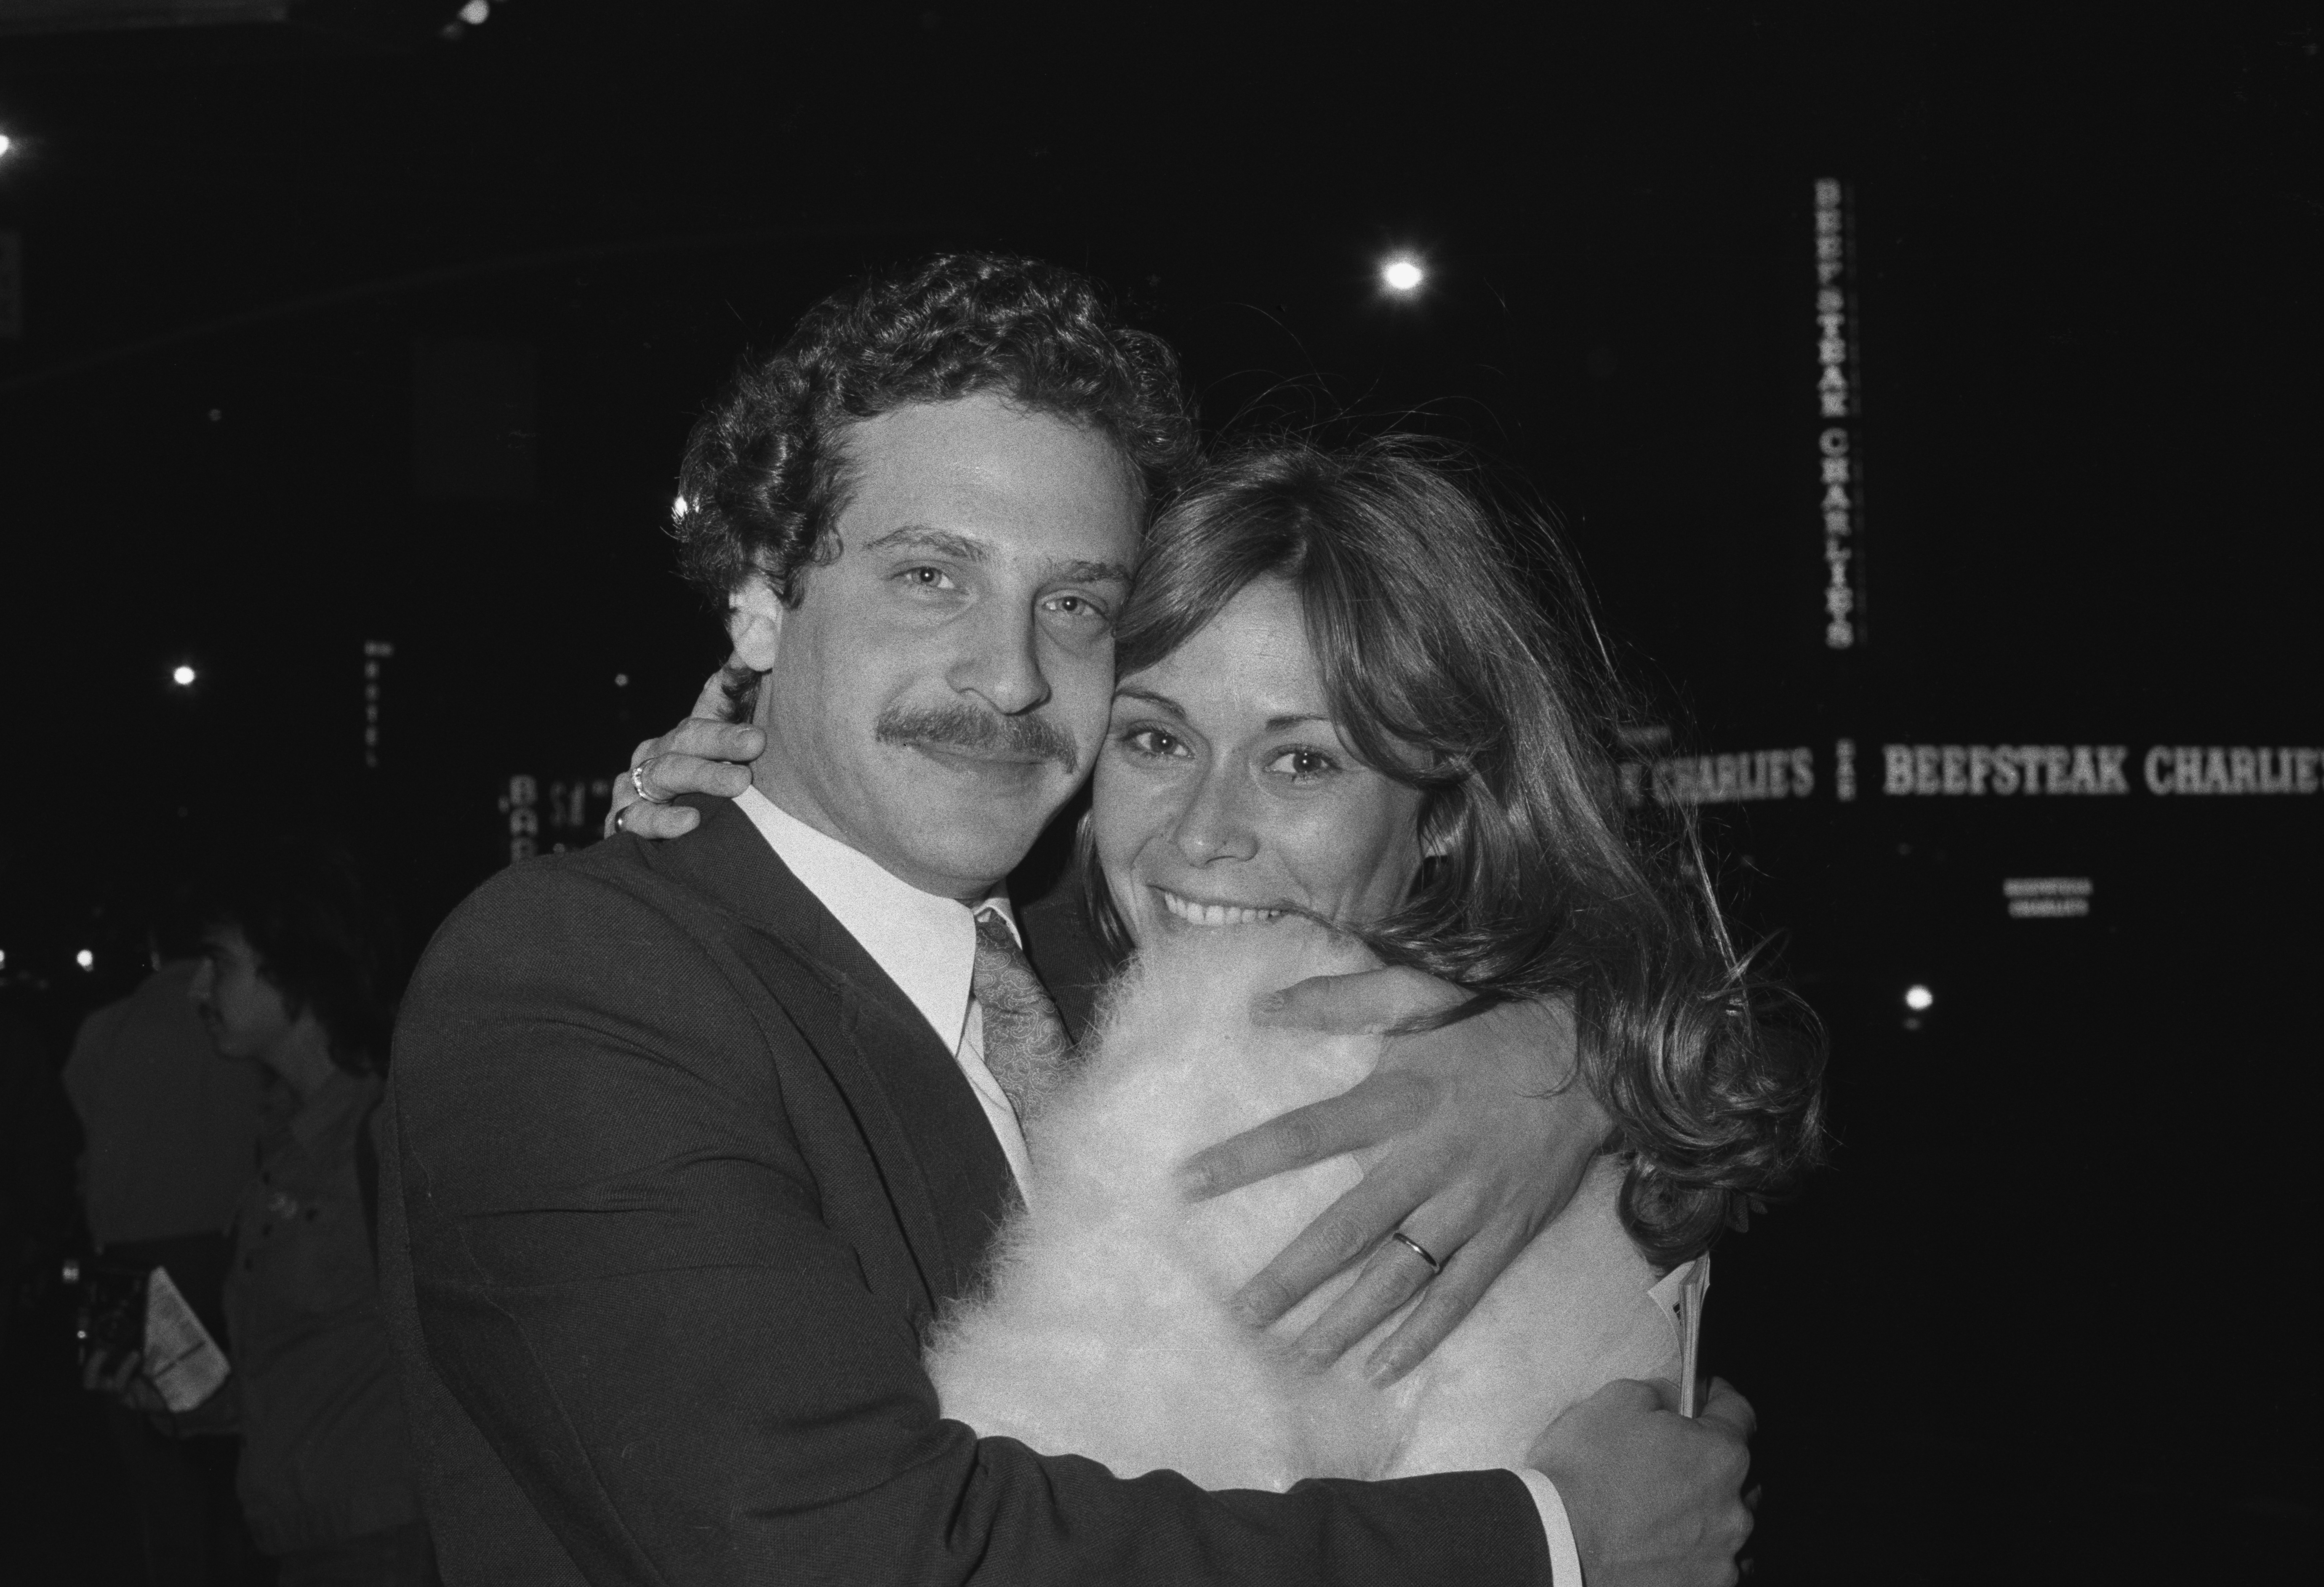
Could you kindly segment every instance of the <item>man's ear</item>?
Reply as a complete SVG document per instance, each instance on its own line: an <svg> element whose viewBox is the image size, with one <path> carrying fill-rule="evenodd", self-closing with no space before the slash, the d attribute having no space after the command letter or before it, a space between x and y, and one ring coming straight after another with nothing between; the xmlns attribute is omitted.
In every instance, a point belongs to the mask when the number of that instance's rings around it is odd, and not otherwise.
<svg viewBox="0 0 2324 1587"><path fill-rule="evenodd" d="M731 595L726 626L737 661L755 671L764 673L774 669L786 609L765 577L754 574L745 585Z"/></svg>

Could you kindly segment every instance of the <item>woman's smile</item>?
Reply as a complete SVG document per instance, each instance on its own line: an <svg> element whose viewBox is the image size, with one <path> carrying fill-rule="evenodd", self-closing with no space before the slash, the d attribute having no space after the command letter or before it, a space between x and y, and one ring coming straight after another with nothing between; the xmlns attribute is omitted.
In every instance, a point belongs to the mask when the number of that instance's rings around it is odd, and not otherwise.
<svg viewBox="0 0 2324 1587"><path fill-rule="evenodd" d="M1259 908L1192 900L1158 886L1151 886L1151 890L1160 900L1168 918L1194 927L1212 927L1266 924L1280 919L1286 911L1281 909Z"/></svg>

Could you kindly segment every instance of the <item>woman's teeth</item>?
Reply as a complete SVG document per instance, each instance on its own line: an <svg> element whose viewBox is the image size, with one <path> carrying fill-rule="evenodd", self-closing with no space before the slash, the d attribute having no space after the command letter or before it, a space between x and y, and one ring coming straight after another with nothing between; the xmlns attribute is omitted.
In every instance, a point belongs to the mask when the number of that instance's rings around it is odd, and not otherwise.
<svg viewBox="0 0 2324 1587"><path fill-rule="evenodd" d="M1157 889L1169 914L1194 925L1210 927L1269 923L1279 918L1284 911L1194 902L1164 890Z"/></svg>

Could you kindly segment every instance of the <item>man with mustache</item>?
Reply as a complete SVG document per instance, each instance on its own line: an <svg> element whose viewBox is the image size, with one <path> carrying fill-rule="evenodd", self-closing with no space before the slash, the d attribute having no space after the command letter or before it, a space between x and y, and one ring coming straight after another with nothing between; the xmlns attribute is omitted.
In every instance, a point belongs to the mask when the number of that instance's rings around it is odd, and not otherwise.
<svg viewBox="0 0 2324 1587"><path fill-rule="evenodd" d="M1649 1389L1618 1385L1561 1419L1534 1453L1536 1469L1214 1494L1165 1472L1123 1481L1095 1462L987 1438L940 1416L918 1345L938 1306L973 1285L996 1221L1032 1178L1019 1119L1064 1058L1065 1032L1024 951L1005 881L1081 781L1103 733L1112 684L1111 614L1125 598L1148 508L1192 460L1193 432L1167 348L1111 319L1085 281L1049 266L949 256L818 306L775 357L746 366L688 443L678 525L688 574L725 607L756 755L734 798L650 815L700 832L686 844L612 843L504 872L447 922L414 980L397 1047L382 1218L385 1281L444 1570L451 1582L1573 1582L1573 1542L1592 1582L1731 1581L1748 1412L1729 1392L1701 1423L1668 1415ZM1421 1041L1365 1103L1231 1148L1208 1165L1214 1185L1282 1159L1285 1135L1335 1154L1358 1117L1389 1148L1357 1199L1276 1263L1249 1301L1263 1319L1399 1223L1459 1254L1394 1349L1425 1348L1563 1198L1607 1125L1579 1090L1558 1095L1523 1015ZM1366 1329L1421 1283L1392 1259L1365 1269Z"/></svg>
<svg viewBox="0 0 2324 1587"><path fill-rule="evenodd" d="M876 739L890 746L941 746L996 760L1031 762L1056 761L1070 772L1079 769L1074 742L1045 716L1001 717L965 705L932 706L918 711L897 709L881 714L873 725Z"/></svg>

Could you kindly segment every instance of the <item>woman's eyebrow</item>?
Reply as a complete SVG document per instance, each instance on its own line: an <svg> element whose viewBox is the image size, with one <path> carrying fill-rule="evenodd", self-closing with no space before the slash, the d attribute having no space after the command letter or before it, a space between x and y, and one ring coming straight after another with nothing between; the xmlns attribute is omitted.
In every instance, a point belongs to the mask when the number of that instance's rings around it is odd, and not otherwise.
<svg viewBox="0 0 2324 1587"><path fill-rule="evenodd" d="M1128 698L1142 701L1182 722L1187 720L1185 709L1182 705L1171 697L1148 689L1127 687L1117 687L1116 699Z"/></svg>
<svg viewBox="0 0 2324 1587"><path fill-rule="evenodd" d="M1130 584L1133 576L1128 566L1117 562L1077 559L1053 564L1047 570L1052 578L1071 582Z"/></svg>
<svg viewBox="0 0 2324 1587"><path fill-rule="evenodd" d="M1269 718L1267 723L1267 731L1277 732L1304 724L1316 723L1330 726L1335 725L1332 717L1326 715L1307 713L1278 715Z"/></svg>

